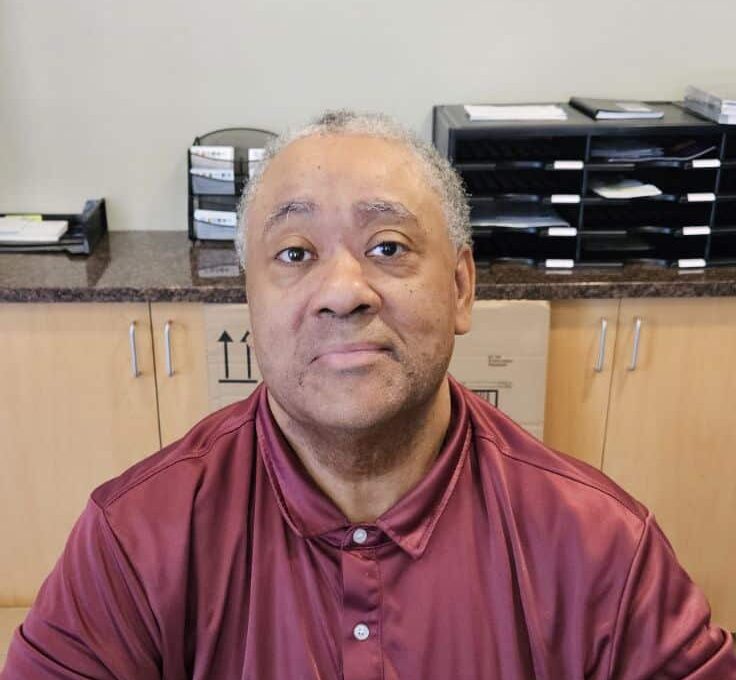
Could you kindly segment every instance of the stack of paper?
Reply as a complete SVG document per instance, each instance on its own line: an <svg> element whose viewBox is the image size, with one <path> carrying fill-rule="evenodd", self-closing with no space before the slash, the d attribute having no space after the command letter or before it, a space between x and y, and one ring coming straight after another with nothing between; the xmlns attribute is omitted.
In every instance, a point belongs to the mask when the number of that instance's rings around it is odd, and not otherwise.
<svg viewBox="0 0 736 680"><path fill-rule="evenodd" d="M685 106L690 110L709 119L722 124L736 124L736 85L732 84L718 85L710 87L703 87L689 86L686 91L684 101Z"/></svg>
<svg viewBox="0 0 736 680"><path fill-rule="evenodd" d="M603 160L612 163L631 163L651 161L690 161L717 151L717 146L690 139L679 142L666 148L647 139L612 139L601 139L594 142L591 148L591 158Z"/></svg>
<svg viewBox="0 0 736 680"><path fill-rule="evenodd" d="M653 184L647 184L635 179L623 179L605 182L601 181L593 182L591 185L592 190L601 197L609 199L626 199L648 197L661 195L661 190Z"/></svg>
<svg viewBox="0 0 736 680"><path fill-rule="evenodd" d="M471 212L471 226L476 227L497 227L521 229L538 228L569 228L570 224L565 220L553 209L548 206L537 203L520 203L499 201L487 204L474 205Z"/></svg>
<svg viewBox="0 0 736 680"><path fill-rule="evenodd" d="M567 120L567 114L563 108L558 105L464 105L465 111L471 121L515 121L538 120Z"/></svg>
<svg viewBox="0 0 736 680"><path fill-rule="evenodd" d="M37 217L15 216L0 217L0 243L49 243L58 242L68 228L68 222L64 220L42 220Z"/></svg>

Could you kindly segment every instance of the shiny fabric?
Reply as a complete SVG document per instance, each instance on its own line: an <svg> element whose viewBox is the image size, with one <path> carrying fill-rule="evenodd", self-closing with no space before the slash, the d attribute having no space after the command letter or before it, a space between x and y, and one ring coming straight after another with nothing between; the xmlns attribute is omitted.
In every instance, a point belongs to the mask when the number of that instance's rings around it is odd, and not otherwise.
<svg viewBox="0 0 736 680"><path fill-rule="evenodd" d="M23 626L14 635L2 680L91 678L100 679L387 680L536 679L540 680L688 678L692 680L736 679L736 661L728 635L710 624L707 602L677 563L670 547L648 511L592 467L549 450L488 404L451 380L453 416L443 447L427 477L361 535L313 484L280 433L268 409L264 387L250 398L207 417L184 438L97 489Z"/></svg>

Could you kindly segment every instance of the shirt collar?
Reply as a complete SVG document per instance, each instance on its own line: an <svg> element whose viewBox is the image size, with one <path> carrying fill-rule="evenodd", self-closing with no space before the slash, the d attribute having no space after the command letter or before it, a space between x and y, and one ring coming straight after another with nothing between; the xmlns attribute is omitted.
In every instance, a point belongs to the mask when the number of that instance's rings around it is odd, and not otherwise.
<svg viewBox="0 0 736 680"><path fill-rule="evenodd" d="M374 524L416 560L423 554L434 529L454 491L470 447L470 428L466 404L461 389L453 378L449 377L451 396L451 419L442 447L430 470L413 489L376 520ZM315 537L341 529L349 529L352 525L340 510L319 488L309 475L279 429L268 406L266 388L259 390L256 425L260 452L280 510L285 520L296 534L305 538Z"/></svg>

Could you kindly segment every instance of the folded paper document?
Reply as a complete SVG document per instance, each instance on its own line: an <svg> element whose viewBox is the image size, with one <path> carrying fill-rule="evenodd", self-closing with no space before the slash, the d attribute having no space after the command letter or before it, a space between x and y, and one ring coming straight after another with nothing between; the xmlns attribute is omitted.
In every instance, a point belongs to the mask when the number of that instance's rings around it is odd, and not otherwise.
<svg viewBox="0 0 736 680"><path fill-rule="evenodd" d="M647 184L635 179L622 179L622 180L606 182L593 182L591 185L592 190L601 197L609 199L625 199L649 197L661 195L660 189L652 184Z"/></svg>
<svg viewBox="0 0 736 680"><path fill-rule="evenodd" d="M465 105L464 108L471 121L504 121L527 120L567 120L567 114L563 108L558 105Z"/></svg>
<svg viewBox="0 0 736 680"><path fill-rule="evenodd" d="M42 220L37 216L7 216L0 218L0 243L47 243L58 242L61 237L68 229L68 220Z"/></svg>

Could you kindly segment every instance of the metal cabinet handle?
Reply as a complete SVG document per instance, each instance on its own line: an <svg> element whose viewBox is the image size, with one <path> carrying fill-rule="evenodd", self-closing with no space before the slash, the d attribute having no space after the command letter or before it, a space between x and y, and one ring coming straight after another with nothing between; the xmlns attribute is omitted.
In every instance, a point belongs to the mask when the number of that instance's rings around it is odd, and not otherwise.
<svg viewBox="0 0 736 680"><path fill-rule="evenodd" d="M635 327L631 361L628 370L632 371L636 369L637 365L642 322L641 317L636 317L634 320Z"/></svg>
<svg viewBox="0 0 736 680"><path fill-rule="evenodd" d="M170 320L165 323L164 330L165 354L166 372L169 377L173 376L172 356L171 349L171 340L170 336L171 330L171 322Z"/></svg>
<svg viewBox="0 0 736 680"><path fill-rule="evenodd" d="M602 317L601 322L598 357L594 369L595 372L601 372L603 368L605 356L605 352L607 329L607 319Z"/></svg>
<svg viewBox="0 0 736 680"><path fill-rule="evenodd" d="M131 359L131 367L133 378L138 377L139 373L137 356L136 345L136 321L131 321L129 328L129 336Z"/></svg>

